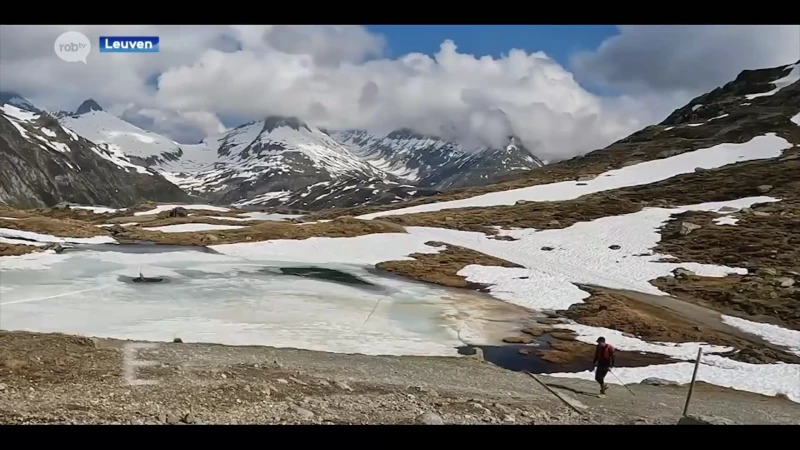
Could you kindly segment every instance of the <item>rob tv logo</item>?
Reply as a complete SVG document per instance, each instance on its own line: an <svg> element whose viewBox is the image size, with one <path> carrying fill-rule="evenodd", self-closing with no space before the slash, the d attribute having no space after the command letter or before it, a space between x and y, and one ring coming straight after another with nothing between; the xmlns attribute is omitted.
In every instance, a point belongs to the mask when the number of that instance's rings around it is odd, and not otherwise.
<svg viewBox="0 0 800 450"><path fill-rule="evenodd" d="M156 36L100 36L99 41L99 51L102 53L152 53L159 52L160 37Z"/></svg>

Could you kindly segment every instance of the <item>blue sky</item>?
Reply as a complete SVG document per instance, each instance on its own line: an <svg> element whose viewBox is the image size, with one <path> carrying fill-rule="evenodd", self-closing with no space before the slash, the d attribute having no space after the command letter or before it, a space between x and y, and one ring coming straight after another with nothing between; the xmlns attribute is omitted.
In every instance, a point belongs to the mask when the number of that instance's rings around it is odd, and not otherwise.
<svg viewBox="0 0 800 450"><path fill-rule="evenodd" d="M412 52L432 54L437 52L441 43L447 39L454 40L460 53L469 53L477 56L490 55L497 57L513 48L521 48L529 52L542 51L566 67L569 67L569 56L580 50L594 51L604 39L617 34L616 26L610 25L371 25L367 28L386 37L390 56L395 57Z"/></svg>

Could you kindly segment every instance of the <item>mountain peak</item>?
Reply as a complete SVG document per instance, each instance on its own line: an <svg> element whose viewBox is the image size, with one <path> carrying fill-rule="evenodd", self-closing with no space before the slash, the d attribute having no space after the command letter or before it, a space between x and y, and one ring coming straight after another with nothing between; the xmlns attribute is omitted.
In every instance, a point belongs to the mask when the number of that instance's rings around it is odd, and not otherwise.
<svg viewBox="0 0 800 450"><path fill-rule="evenodd" d="M32 112L39 112L39 109L35 107L32 103L17 93L12 91L0 91L0 106L5 104L9 104L17 107L24 110Z"/></svg>
<svg viewBox="0 0 800 450"><path fill-rule="evenodd" d="M93 111L103 111L103 108L94 100L90 98L84 101L78 108L74 114L78 115L84 114Z"/></svg>
<svg viewBox="0 0 800 450"><path fill-rule="evenodd" d="M419 139L421 140L426 138L426 136L409 128L402 128L393 131L387 135L388 138L393 139L408 140L415 139Z"/></svg>
<svg viewBox="0 0 800 450"><path fill-rule="evenodd" d="M277 115L273 116L265 117L263 130L266 132L270 132L280 127L288 127L298 131L302 128L304 128L311 131L305 123L296 117L282 116Z"/></svg>

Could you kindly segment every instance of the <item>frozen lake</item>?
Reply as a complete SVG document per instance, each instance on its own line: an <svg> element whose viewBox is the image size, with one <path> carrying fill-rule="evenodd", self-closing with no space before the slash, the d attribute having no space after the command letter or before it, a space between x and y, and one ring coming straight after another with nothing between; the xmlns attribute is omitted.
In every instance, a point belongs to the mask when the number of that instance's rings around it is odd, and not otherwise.
<svg viewBox="0 0 800 450"><path fill-rule="evenodd" d="M347 353L455 356L464 343L483 345L495 344L518 328L531 314L522 308L475 293L446 289L385 275L369 267L346 265L311 265L278 261L244 259L196 249L143 245L131 246L113 245L71 249L60 255L44 254L0 261L0 329L45 332L60 332L109 338L166 341L179 337L184 341L244 345L262 345ZM164 278L161 283L134 283L140 269L145 277Z"/></svg>

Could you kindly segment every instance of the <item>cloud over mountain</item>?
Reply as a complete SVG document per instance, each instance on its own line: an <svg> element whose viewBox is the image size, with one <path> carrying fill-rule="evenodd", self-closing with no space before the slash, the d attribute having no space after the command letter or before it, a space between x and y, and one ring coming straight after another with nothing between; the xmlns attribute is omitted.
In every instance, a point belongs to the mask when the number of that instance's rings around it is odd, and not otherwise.
<svg viewBox="0 0 800 450"><path fill-rule="evenodd" d="M0 26L0 89L13 90L48 109L73 109L86 98L94 98L109 111L182 142L195 142L237 122L260 119L269 115L295 116L329 129L366 128L383 131L405 127L470 143L493 143L515 132L528 148L545 158L569 157L605 145L655 121L686 100L686 96L712 87L749 65L768 66L792 61L771 61L785 58L787 30L776 27L755 30L735 26L700 37L699 32L651 31L641 27L620 27L621 34L604 42L595 53L575 56L576 73L581 80L634 87L624 95L602 97L585 90L568 69L543 53L511 49L501 58L460 53L456 43L446 40L435 55L413 53L394 58L384 57L387 42L360 26L249 26ZM99 35L160 35L161 53L144 55L91 53L88 65L66 63L54 57L52 43L61 32L72 29L86 33L94 43ZM695 67L707 52L726 62L717 69L699 70ZM687 34L703 40L702 52L687 44ZM745 36L761 36L748 44L748 52L737 51ZM644 59L648 44L666 56ZM748 54L762 52L757 62ZM669 63L669 70L657 66Z"/></svg>

